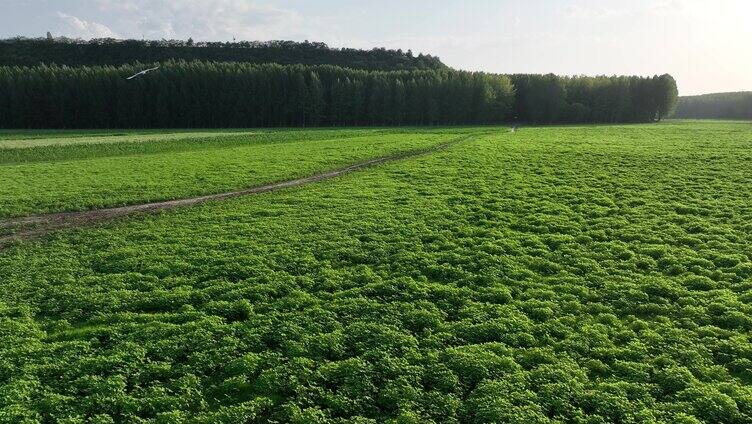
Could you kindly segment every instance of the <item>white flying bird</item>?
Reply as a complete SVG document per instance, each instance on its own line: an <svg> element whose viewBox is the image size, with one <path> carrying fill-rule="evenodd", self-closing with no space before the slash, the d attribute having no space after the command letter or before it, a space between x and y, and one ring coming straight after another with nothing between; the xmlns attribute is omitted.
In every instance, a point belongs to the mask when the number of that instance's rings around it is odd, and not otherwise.
<svg viewBox="0 0 752 424"><path fill-rule="evenodd" d="M159 68L159 66L157 66L155 67L143 70L125 79L130 80L140 75L143 75L151 71L155 70Z"/></svg>

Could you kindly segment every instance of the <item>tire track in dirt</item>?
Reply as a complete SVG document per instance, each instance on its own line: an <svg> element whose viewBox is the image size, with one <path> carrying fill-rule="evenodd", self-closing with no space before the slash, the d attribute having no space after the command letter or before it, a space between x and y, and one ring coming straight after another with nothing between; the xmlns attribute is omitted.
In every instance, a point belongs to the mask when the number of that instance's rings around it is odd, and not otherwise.
<svg viewBox="0 0 752 424"><path fill-rule="evenodd" d="M479 134L471 134L429 147L371 159L335 169L300 178L256 186L245 189L187 198L131 205L119 207L96 209L82 211L53 213L28 216L0 221L0 232L7 233L0 236L0 247L19 241L41 237L55 230L81 227L99 222L103 222L140 213L155 213L160 211L196 205L210 201L226 199L270 192L288 188L301 186L333 178L378 165L424 155L440 151L460 142L473 138Z"/></svg>

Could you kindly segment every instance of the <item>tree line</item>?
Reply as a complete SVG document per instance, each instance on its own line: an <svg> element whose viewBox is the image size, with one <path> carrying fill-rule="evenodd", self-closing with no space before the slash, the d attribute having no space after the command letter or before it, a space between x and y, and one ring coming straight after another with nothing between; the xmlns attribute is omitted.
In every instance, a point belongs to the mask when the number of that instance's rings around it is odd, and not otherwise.
<svg viewBox="0 0 752 424"><path fill-rule="evenodd" d="M414 56L411 51L393 50L382 48L367 50L347 48L332 48L321 42L270 41L212 42L195 42L191 40L119 40L110 38L87 40L63 38L53 38L16 38L0 40L0 66L32 66L40 64L78 66L114 66L137 62L145 63L162 62L170 60L263 63L320 65L326 64L357 69L384 70L441 69L448 68L437 57L421 54Z"/></svg>
<svg viewBox="0 0 752 424"><path fill-rule="evenodd" d="M156 71L129 80L125 78L148 65L76 67L42 65L31 67L0 67L0 128L143 128L166 127L204 128L215 127L458 125L495 124L510 122L557 123L570 122L651 122L664 116L676 100L676 84L670 76L642 77L560 77L552 75L506 75L448 70L378 71L357 70L326 65L313 66L296 65L168 61Z"/></svg>
<svg viewBox="0 0 752 424"><path fill-rule="evenodd" d="M720 119L743 120L752 120L752 92L732 92L728 93L717 93L694 96L683 96L678 98L678 103L674 117L684 119Z"/></svg>
<svg viewBox="0 0 752 424"><path fill-rule="evenodd" d="M661 119L669 115L675 107L678 92L675 80L668 74L651 77L625 76L606 76L588 77L584 76L564 77L551 74L544 75L518 74L511 76L516 93L513 115L515 121L538 123L603 123L648 122Z"/></svg>

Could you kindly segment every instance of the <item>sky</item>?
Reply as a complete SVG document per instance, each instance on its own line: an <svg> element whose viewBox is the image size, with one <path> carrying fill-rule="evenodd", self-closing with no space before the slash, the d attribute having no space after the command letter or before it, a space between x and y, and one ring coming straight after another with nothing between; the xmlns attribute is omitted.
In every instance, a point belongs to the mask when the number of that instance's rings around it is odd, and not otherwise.
<svg viewBox="0 0 752 424"><path fill-rule="evenodd" d="M372 48L376 47L399 48L436 55L452 68L500 73L553 73L565 75L647 75L670 73L677 79L681 95L731 91L752 91L752 0L369 0L0 0L0 38L19 36L42 37L49 31L55 36L79 38L193 39L197 41L270 40L322 41L334 47Z"/></svg>

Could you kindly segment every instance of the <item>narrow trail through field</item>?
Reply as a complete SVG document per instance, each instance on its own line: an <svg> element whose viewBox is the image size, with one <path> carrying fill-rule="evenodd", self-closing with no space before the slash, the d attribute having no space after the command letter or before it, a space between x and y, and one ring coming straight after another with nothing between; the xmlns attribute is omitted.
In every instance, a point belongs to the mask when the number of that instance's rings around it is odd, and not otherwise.
<svg viewBox="0 0 752 424"><path fill-rule="evenodd" d="M19 241L31 239L43 236L55 230L79 227L98 222L106 221L139 213L152 213L165 210L195 205L210 201L232 198L275 191L283 189L305 185L333 178L369 167L428 154L443 150L453 145L479 135L471 134L425 148L412 150L375 158L305 177L256 186L245 189L193 197L131 205L119 207L96 209L82 211L53 213L0 220L0 247Z"/></svg>

